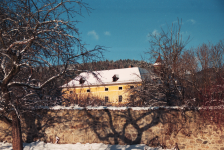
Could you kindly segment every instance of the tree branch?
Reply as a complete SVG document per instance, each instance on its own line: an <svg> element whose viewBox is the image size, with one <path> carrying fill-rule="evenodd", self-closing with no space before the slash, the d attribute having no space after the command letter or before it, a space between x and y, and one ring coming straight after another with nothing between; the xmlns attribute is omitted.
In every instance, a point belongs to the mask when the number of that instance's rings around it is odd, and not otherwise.
<svg viewBox="0 0 224 150"><path fill-rule="evenodd" d="M5 116L0 115L0 120L11 126L12 124L12 120L8 118Z"/></svg>

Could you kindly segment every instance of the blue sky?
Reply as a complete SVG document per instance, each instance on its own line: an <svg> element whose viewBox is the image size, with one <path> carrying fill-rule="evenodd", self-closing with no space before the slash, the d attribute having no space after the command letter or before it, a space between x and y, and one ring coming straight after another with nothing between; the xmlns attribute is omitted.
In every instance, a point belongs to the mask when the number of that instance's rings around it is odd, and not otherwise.
<svg viewBox="0 0 224 150"><path fill-rule="evenodd" d="M82 41L89 45L85 46L90 49L97 45L106 46L108 51L104 53L106 59L110 60L129 59L134 59L141 60L142 55L146 59L149 57L144 55L144 51L148 50L150 46L147 35L154 32L160 32L162 27L165 31L168 24L170 26L177 21L177 18L182 19L183 24L181 33L182 31L183 38L191 37L191 41L185 48L197 47L201 44L210 42L214 44L221 40L224 40L224 0L82 0L85 2L93 9L89 15L83 10L83 17L76 18L81 21L77 26L81 34Z"/></svg>

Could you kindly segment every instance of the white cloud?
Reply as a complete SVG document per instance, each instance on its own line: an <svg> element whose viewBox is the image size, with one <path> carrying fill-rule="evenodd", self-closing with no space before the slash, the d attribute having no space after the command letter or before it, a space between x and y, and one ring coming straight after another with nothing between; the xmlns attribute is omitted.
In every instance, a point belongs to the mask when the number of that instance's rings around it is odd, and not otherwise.
<svg viewBox="0 0 224 150"><path fill-rule="evenodd" d="M108 31L106 31L105 30L104 35L109 36L112 34Z"/></svg>
<svg viewBox="0 0 224 150"><path fill-rule="evenodd" d="M159 35L159 32L155 29L152 33L153 36Z"/></svg>
<svg viewBox="0 0 224 150"><path fill-rule="evenodd" d="M167 24L161 24L160 27L162 27L166 25Z"/></svg>
<svg viewBox="0 0 224 150"><path fill-rule="evenodd" d="M173 21L172 24L174 24L178 23L178 21Z"/></svg>
<svg viewBox="0 0 224 150"><path fill-rule="evenodd" d="M153 32L147 34L146 37L146 41L150 40L153 36L156 36L160 34L158 31L159 30L154 29Z"/></svg>
<svg viewBox="0 0 224 150"><path fill-rule="evenodd" d="M191 22L193 24L197 23L196 22L194 19L191 19L187 20L187 22Z"/></svg>
<svg viewBox="0 0 224 150"><path fill-rule="evenodd" d="M94 31L96 30L91 30L93 31L89 31L87 35L90 36L91 36L96 40L100 39L99 38L98 34Z"/></svg>

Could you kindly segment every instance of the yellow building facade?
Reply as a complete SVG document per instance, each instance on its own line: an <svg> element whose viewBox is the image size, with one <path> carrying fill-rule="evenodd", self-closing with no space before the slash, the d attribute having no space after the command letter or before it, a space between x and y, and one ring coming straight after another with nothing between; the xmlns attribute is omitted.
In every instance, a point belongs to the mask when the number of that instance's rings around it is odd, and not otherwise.
<svg viewBox="0 0 224 150"><path fill-rule="evenodd" d="M62 86L63 88L62 90L64 98L69 99L80 99L80 100L88 98L91 100L92 98L96 98L101 100L112 105L118 105L128 103L132 99L132 95L130 91L137 86L140 85L145 75L147 75L148 71L144 69L136 67L135 67L130 68L116 69L111 70L107 70L90 72L86 72L82 73L73 80L69 82L69 83Z"/></svg>

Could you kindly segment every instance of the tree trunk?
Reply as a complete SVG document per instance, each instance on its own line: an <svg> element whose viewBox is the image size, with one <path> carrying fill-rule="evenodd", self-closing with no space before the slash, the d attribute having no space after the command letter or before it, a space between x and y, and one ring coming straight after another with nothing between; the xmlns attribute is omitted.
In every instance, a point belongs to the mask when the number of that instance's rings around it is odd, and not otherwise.
<svg viewBox="0 0 224 150"><path fill-rule="evenodd" d="M21 127L20 120L17 115L16 112L13 112L12 115L12 136L13 140L12 144L13 146L13 150L23 150L23 145L22 138Z"/></svg>

